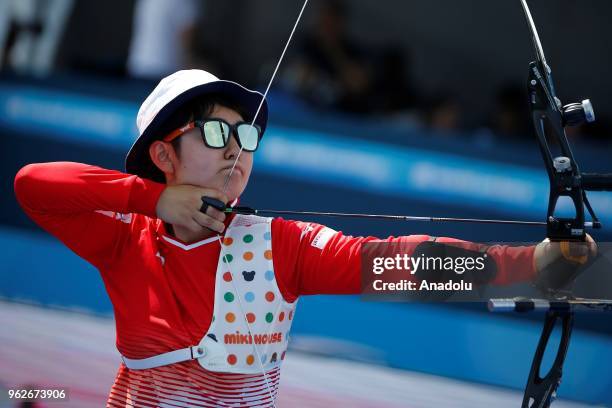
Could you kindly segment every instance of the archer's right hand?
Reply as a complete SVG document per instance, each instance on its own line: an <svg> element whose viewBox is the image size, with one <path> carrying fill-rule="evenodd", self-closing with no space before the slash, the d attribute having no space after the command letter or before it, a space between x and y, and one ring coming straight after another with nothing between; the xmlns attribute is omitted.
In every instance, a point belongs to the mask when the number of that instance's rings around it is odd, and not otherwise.
<svg viewBox="0 0 612 408"><path fill-rule="evenodd" d="M203 196L215 198L225 203L229 202L227 196L223 193L217 190L210 189L189 185L174 185L172 186L167 186L161 194L156 206L157 217L172 225L180 225L194 232L200 232L204 228L223 234L225 227L224 222L226 215L212 206L208 206L205 213L201 212Z"/></svg>

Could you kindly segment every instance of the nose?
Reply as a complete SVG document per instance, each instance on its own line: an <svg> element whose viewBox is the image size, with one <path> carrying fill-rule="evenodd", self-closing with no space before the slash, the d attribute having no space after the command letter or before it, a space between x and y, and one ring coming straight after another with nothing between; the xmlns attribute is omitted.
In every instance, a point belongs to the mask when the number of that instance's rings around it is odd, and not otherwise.
<svg viewBox="0 0 612 408"><path fill-rule="evenodd" d="M226 147L225 150L225 154L224 154L226 159L235 159L238 154L240 150L240 146L238 144L236 137L235 131L232 130Z"/></svg>

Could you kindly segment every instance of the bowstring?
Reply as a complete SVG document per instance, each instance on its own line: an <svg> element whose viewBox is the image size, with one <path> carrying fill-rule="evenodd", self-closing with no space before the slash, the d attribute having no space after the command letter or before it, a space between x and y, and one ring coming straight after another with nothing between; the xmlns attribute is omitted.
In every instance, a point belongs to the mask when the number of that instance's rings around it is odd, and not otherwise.
<svg viewBox="0 0 612 408"><path fill-rule="evenodd" d="M250 125L248 137L254 129L254 125L273 82L295 32L298 26L309 0L304 0L303 4L284 47L269 81ZM220 235L218 232L217 237L220 247L221 254L232 277L231 281L238 300L238 303L248 330L249 336L253 338L251 326L247 318L240 294L237 289L235 281L235 276L230 267L229 259L224 250L224 246ZM266 385L268 393L271 399L272 406L276 408L275 402L275 398L272 391L268 377L263 365L259 351L253 339L252 343L255 354L260 370L263 375ZM232 175L244 148L240 142L240 148L229 173L226 177L223 186L223 193L226 193ZM235 137L239 137L236 133Z"/></svg>

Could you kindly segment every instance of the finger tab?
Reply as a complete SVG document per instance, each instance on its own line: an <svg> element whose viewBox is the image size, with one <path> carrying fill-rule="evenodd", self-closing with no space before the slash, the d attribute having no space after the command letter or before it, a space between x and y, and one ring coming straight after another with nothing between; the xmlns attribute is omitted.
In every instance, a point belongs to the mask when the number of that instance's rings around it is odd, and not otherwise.
<svg viewBox="0 0 612 408"><path fill-rule="evenodd" d="M204 196L201 197L202 202L202 206L200 210L200 211L205 213L209 206L223 212L225 210L226 206L221 200L215 198Z"/></svg>

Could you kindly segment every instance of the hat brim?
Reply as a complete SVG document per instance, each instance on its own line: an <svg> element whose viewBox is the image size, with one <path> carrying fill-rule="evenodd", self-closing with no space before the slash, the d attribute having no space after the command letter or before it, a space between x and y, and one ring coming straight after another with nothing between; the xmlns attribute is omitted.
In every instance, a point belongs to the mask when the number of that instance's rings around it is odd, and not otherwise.
<svg viewBox="0 0 612 408"><path fill-rule="evenodd" d="M259 92L250 90L235 82L224 80L219 80L193 87L179 95L161 109L145 130L132 145L125 159L126 173L133 174L159 182L165 182L164 175L151 160L149 153L149 146L154 140L159 140L164 136L159 134L159 131L170 117L186 103L198 97L209 94L222 94L239 105L249 117L244 119L252 122L261 102L261 107L254 122L261 128L263 137L267 124L268 114L267 102Z"/></svg>

